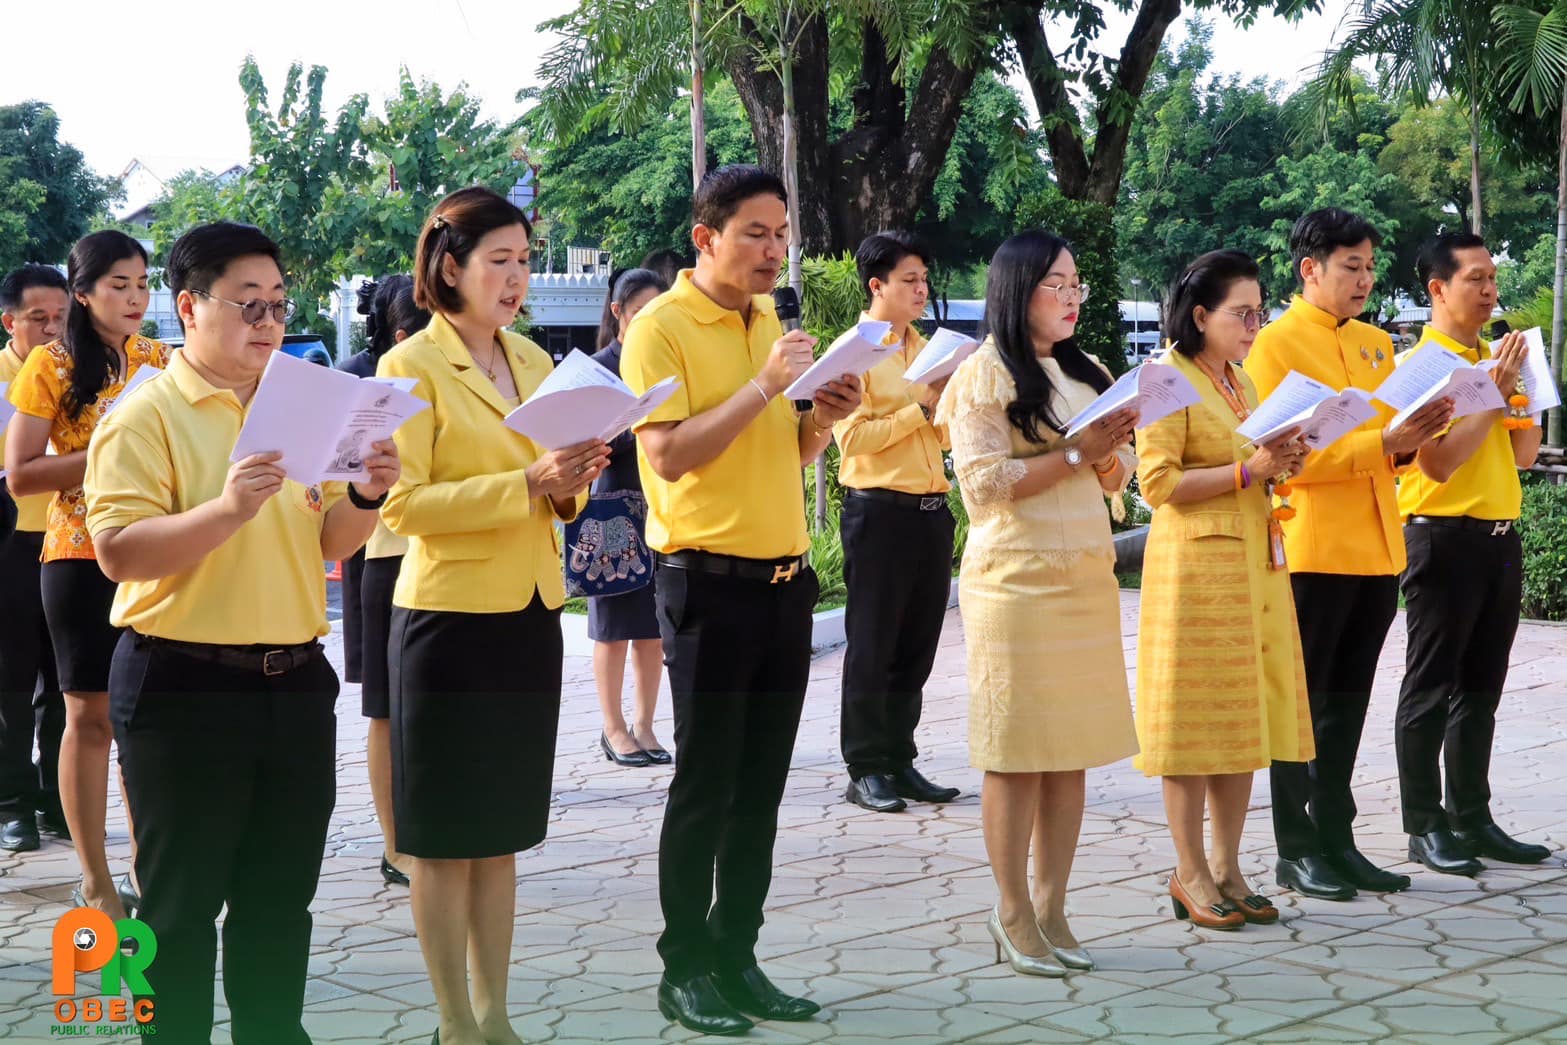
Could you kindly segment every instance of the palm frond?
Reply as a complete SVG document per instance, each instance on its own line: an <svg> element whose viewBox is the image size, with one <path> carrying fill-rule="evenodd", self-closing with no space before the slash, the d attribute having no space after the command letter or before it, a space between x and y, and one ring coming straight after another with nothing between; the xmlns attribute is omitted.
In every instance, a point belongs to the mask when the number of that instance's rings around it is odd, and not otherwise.
<svg viewBox="0 0 1567 1045"><path fill-rule="evenodd" d="M1556 109L1560 102L1563 82L1567 80L1567 6L1559 5L1544 13L1514 4L1505 4L1497 7L1491 16L1498 33L1499 69L1503 88L1513 88L1508 104L1512 111L1543 115Z"/></svg>

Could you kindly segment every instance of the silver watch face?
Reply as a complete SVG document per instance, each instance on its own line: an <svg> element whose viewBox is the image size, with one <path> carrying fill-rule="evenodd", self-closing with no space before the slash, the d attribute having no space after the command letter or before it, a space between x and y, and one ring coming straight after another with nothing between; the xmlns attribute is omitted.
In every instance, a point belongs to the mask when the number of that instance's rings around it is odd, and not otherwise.
<svg viewBox="0 0 1567 1045"><path fill-rule="evenodd" d="M1083 456L1079 448L1073 447L1065 450L1065 459L1069 466L1076 468L1080 466L1083 460Z"/></svg>

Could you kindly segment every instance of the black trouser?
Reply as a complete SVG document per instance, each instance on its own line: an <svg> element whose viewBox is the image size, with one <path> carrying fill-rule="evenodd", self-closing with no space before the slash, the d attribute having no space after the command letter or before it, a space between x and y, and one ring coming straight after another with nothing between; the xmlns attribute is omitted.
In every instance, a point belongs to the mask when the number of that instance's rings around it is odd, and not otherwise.
<svg viewBox="0 0 1567 1045"><path fill-rule="evenodd" d="M1291 576L1304 662L1317 757L1307 763L1273 761L1270 770L1273 821L1278 855L1289 860L1353 848L1353 822L1357 811L1352 792L1352 780L1380 652L1397 609L1398 585L1396 576L1358 576L1302 572Z"/></svg>
<svg viewBox="0 0 1567 1045"><path fill-rule="evenodd" d="M927 510L845 494L840 522L847 596L845 614L846 648L842 671L841 748L851 779L871 773L888 773L910 767L918 753L913 738L922 710L922 691L932 669L950 595L954 520L943 495L938 508Z"/></svg>
<svg viewBox="0 0 1567 1045"><path fill-rule="evenodd" d="M670 981L679 982L720 969L747 969L755 964L754 948L771 879L777 821L809 675L812 612L819 590L814 572L806 568L793 581L771 584L660 565L657 569L657 607L673 702L676 766L668 797L659 848L659 890L666 927L657 944Z"/></svg>
<svg viewBox="0 0 1567 1045"><path fill-rule="evenodd" d="M1409 561L1403 580L1408 636L1406 672L1400 694L1395 737L1405 831L1423 835L1444 826L1471 828L1491 823L1489 769L1496 713L1506 678L1511 647L1518 627L1522 589L1522 546L1516 527L1504 535L1432 524L1411 524L1404 527ZM1446 806L1444 814L1441 761L1446 760Z"/></svg>
<svg viewBox="0 0 1567 1045"><path fill-rule="evenodd" d="M289 673L271 676L199 660L156 646L127 630L116 648L110 683L111 714L137 843L136 870L142 897L141 918L155 932L159 951L147 974L154 991L158 1042L207 1043L213 1023L217 917L227 903L223 927L223 978L235 1045L296 1045L310 1042L300 1023L312 923L309 907L317 886L335 793L335 713L338 679L323 653Z"/></svg>
<svg viewBox="0 0 1567 1045"><path fill-rule="evenodd" d="M43 543L43 533L20 531L0 545L0 659L0 820L26 819L38 811L59 812L58 759L65 718L63 698L58 689L54 655L44 616L40 591L40 556ZM33 760L34 734L40 755L36 766Z"/></svg>
<svg viewBox="0 0 1567 1045"><path fill-rule="evenodd" d="M344 668L343 681L356 684L362 681L363 661L363 608L361 587L366 559L365 549L361 547L352 557L341 561L341 579L340 588L343 617L341 623L344 642Z"/></svg>

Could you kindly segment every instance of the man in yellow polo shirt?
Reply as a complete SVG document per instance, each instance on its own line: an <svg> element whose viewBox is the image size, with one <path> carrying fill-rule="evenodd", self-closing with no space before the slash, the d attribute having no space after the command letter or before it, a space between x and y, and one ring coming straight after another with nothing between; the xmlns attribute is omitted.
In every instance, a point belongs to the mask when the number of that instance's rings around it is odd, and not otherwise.
<svg viewBox="0 0 1567 1045"><path fill-rule="evenodd" d="M400 466L390 439L368 459L369 481L306 486L285 477L274 453L228 461L267 361L279 347L290 312L276 245L255 227L223 222L193 228L173 244L165 272L187 340L167 367L101 423L90 446L85 481L87 521L103 572L119 584L110 619L123 628L110 673L110 711L135 832L142 918L155 932L159 951L147 975L156 994L154 1024L161 1041L207 1042L213 1025L216 919L225 906L223 982L235 1040L307 1045L301 1019L315 893L335 794L335 703L339 682L318 641L327 632L323 560L344 560L366 542Z"/></svg>
<svg viewBox="0 0 1567 1045"><path fill-rule="evenodd" d="M1387 410L1323 450L1310 455L1290 497L1298 514L1282 524L1301 639L1317 754L1310 763L1275 762L1269 772L1279 885L1303 894L1331 900L1348 900L1360 889L1389 893L1409 887L1410 878L1378 868L1356 846L1352 830L1356 811L1351 782L1380 652L1397 608L1397 578L1406 561L1397 512L1395 474L1446 423L1452 404L1442 399L1393 432L1387 429L1393 415ZM1365 219L1336 207L1304 214L1292 229L1290 247L1300 290L1284 315L1260 331L1245 367L1265 398L1294 370L1338 389L1353 387L1373 393L1394 368L1394 349L1387 333L1359 320L1375 282L1375 252L1381 237Z"/></svg>
<svg viewBox="0 0 1567 1045"><path fill-rule="evenodd" d="M0 539L0 600L5 608L0 618L0 851L21 852L40 848L39 828L69 838L58 792L58 759L65 718L63 699L56 681L55 661L40 596L40 563L51 493L21 497L16 503L16 529L9 539ZM55 268L43 265L25 265L0 279L0 320L11 340L0 352L0 385L12 381L33 349L60 337L69 303L66 278ZM35 733L40 757L35 766L32 755ZM0 499L10 503L10 494L0 487ZM0 453L4 445L4 427L0 425Z"/></svg>
<svg viewBox="0 0 1567 1045"><path fill-rule="evenodd" d="M1419 471L1405 475L1398 489L1409 559L1403 579L1408 637L1406 672L1399 698L1396 740L1404 823L1411 858L1438 872L1472 876L1483 868L1476 856L1514 863L1539 863L1551 855L1548 847L1518 842L1493 822L1490 809L1489 768L1495 721L1519 619L1522 590L1522 545L1516 526L1523 502L1518 470L1534 465L1543 436L1538 424L1511 430L1505 425L1505 409L1464 416L1419 453ZM1480 336L1497 303L1496 266L1482 238L1468 232L1443 234L1423 247L1416 268L1432 299L1432 319L1413 351L1433 342L1473 365L1494 358L1492 377L1505 400L1515 394L1527 349L1520 333L1509 333L1493 349Z"/></svg>
<svg viewBox="0 0 1567 1045"><path fill-rule="evenodd" d="M844 491L840 523L847 593L845 612L846 649L842 674L841 749L850 778L845 800L876 812L901 812L907 800L941 803L957 798L959 790L935 785L914 768L914 734L922 711L922 689L932 669L950 592L954 521L949 509L943 451L951 448L945 429L931 420L945 378L930 386L912 385L902 376L926 343L913 323L923 314L928 296L929 251L906 232L882 232L868 237L855 252L859 281L869 300L864 318L890 322L903 347L864 375L861 406L833 428L842 453L839 478Z"/></svg>
<svg viewBox="0 0 1567 1045"><path fill-rule="evenodd" d="M833 426L860 403L859 378L847 375L818 392L810 409L800 412L781 394L810 364L813 338L799 331L784 334L767 292L776 284L790 231L782 181L755 166L729 166L708 172L693 197L695 269L681 271L672 289L647 305L627 330L622 359L622 378L639 394L669 376L681 382L674 395L638 428L639 458L649 509L646 538L657 554L657 607L673 700L676 758L659 848L659 885L665 928L657 946L666 968L657 993L660 1012L692 1029L710 1033L741 1034L754 1024L746 1015L788 1020L810 1019L818 1005L783 993L757 967L754 949L770 882L777 820L808 680L812 615L819 587L809 561L801 468L825 449Z"/></svg>

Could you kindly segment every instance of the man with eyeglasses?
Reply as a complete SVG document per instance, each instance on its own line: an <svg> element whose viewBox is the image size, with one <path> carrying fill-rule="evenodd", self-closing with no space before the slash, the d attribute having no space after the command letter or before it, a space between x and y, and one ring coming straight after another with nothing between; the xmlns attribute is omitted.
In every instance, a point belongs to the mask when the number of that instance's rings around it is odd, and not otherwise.
<svg viewBox="0 0 1567 1045"><path fill-rule="evenodd" d="M63 697L57 684L53 649L44 616L40 588L40 565L50 492L15 499L16 529L9 539L0 541L0 598L6 609L0 624L0 851L23 852L40 848L39 828L68 839L69 835L58 793L58 758L65 720ZM0 385L14 380L33 349L61 337L69 302L67 279L54 267L30 264L9 273L0 282L0 321L11 340L0 352ZM35 734L40 757L35 765L32 755ZM0 489L0 499L10 503L10 494ZM4 445L4 426L0 424L0 452Z"/></svg>
<svg viewBox="0 0 1567 1045"><path fill-rule="evenodd" d="M1391 412L1378 403L1379 415L1308 459L1290 498L1297 514L1282 525L1301 638L1317 754L1310 763L1273 762L1270 775L1279 885L1316 898L1347 901L1360 889L1390 893L1409 887L1410 877L1378 868L1356 846L1352 829L1356 811L1351 782L1380 651L1397 609L1399 576L1407 562L1394 478L1448 422L1453 404L1445 399L1430 404L1397 430L1389 430ZM1394 350L1389 334L1360 319L1375 283L1375 252L1381 237L1365 219L1337 207L1303 215L1291 231L1290 248L1299 290L1286 313L1260 331L1245 367L1265 399L1292 370L1340 389L1351 386L1373 393L1394 369Z"/></svg>

